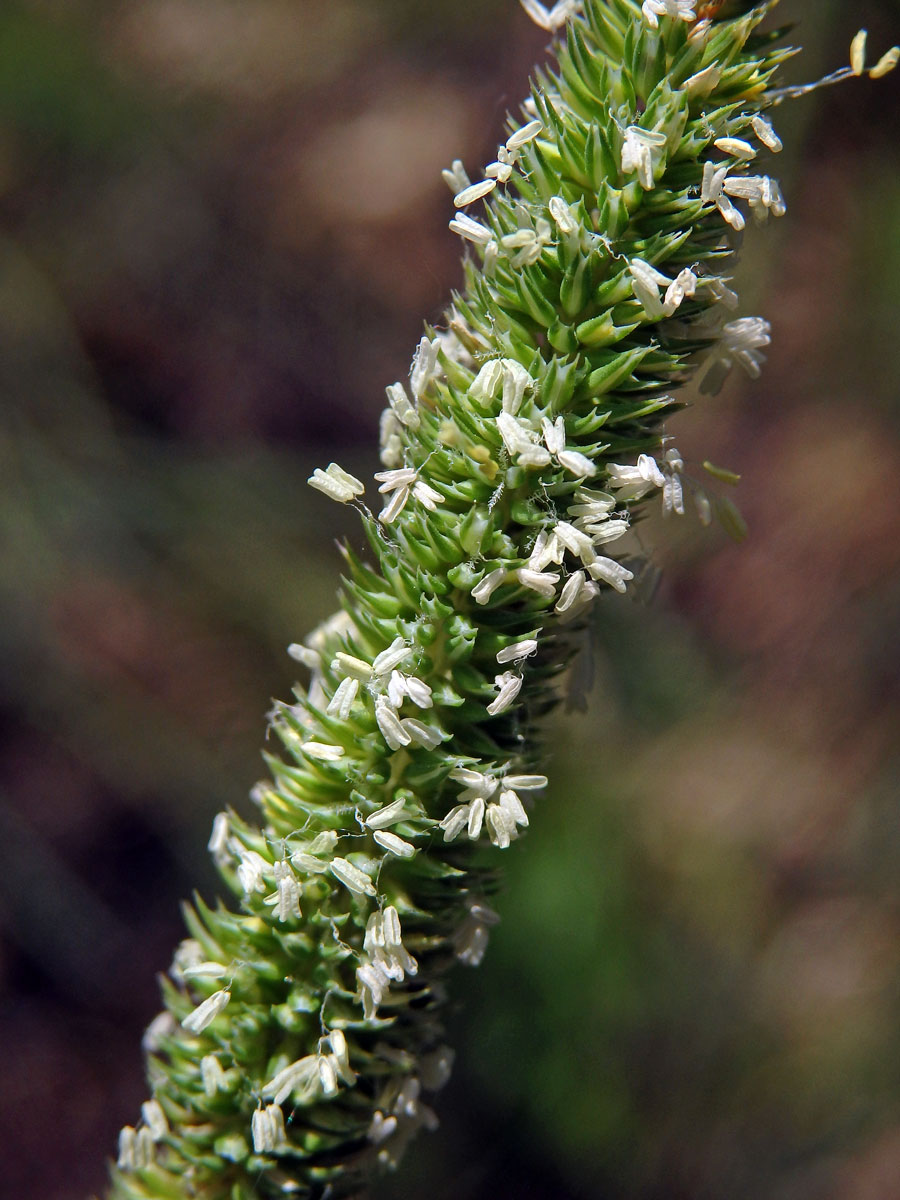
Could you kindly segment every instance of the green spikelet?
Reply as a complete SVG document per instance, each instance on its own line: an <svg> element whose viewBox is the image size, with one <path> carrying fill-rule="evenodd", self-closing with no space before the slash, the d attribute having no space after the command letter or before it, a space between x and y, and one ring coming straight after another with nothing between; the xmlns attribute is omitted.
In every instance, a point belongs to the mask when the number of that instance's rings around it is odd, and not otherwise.
<svg viewBox="0 0 900 1200"><path fill-rule="evenodd" d="M396 1163L413 1133L436 1122L426 1097L444 1084L453 1059L441 1032L446 974L455 963L478 965L496 916L489 907L499 855L522 832L543 785L538 723L555 701L554 684L573 654L573 634L602 590L626 591L638 567L617 548L650 499L679 514L689 493L706 519L713 505L663 440L663 420L678 407L677 392L703 365L709 390L735 362L755 377L769 336L765 321L728 312L738 303L725 275L742 227L785 211L777 185L756 163L781 145L762 112L773 103L773 74L790 52L758 27L771 3L726 20L696 23L687 4L597 0L545 9L531 1L524 6L548 27L565 25L553 67L538 69L527 101L481 185L471 186L460 164L447 173L460 209L450 225L466 244L465 289L418 347L409 384L393 384L382 426L381 514L374 516L363 503L364 485L333 464L310 481L326 495L358 508L369 544L366 561L347 548L340 611L292 651L309 676L292 703L279 705L270 722L284 749L267 760L272 780L254 789L261 825L221 813L209 844L232 902L186 908L188 933L163 984L165 1009L146 1037L151 1095L137 1128L125 1127L109 1195L117 1200L351 1196L372 1167Z"/></svg>

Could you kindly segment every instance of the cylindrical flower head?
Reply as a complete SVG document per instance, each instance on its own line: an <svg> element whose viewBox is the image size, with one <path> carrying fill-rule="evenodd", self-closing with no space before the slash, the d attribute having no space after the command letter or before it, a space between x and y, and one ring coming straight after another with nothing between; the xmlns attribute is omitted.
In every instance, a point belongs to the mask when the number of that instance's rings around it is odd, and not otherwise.
<svg viewBox="0 0 900 1200"><path fill-rule="evenodd" d="M670 393L700 371L710 391L735 364L757 376L771 335L763 318L732 314L738 300L726 273L738 230L785 211L766 161L782 144L763 110L794 92L772 90L778 66L790 51L756 30L765 10L683 0L522 0L526 13L560 41L485 173L473 183L459 160L443 174L455 198L450 224L465 255L465 285L438 328L424 331L407 380L388 385L377 488L386 504L377 517L364 506L365 484L333 463L309 481L323 496L359 511L369 544L365 558L346 548L341 610L290 651L304 672L296 704L276 706L270 729L284 749L267 757L272 779L254 789L261 827L232 814L217 818L209 846L233 904L188 909L189 936L164 987L168 1019L152 1023L152 1095L139 1128L124 1127L110 1195L116 1200L350 1196L367 1170L396 1162L413 1133L436 1122L424 1093L445 1083L450 1063L440 1019L448 968L480 963L496 916L485 902L487 857L498 862L528 827L540 826L541 763L534 731L592 607L633 584L639 547L628 543L634 513L649 503L680 517L687 488L703 521L715 510L739 533L739 513L693 485L678 451L665 450L663 422L676 405Z"/></svg>

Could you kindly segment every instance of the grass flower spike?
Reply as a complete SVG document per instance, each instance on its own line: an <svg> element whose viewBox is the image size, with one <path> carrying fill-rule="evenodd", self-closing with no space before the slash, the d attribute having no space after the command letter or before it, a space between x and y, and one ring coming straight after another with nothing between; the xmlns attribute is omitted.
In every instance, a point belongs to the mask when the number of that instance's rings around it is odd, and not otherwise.
<svg viewBox="0 0 900 1200"><path fill-rule="evenodd" d="M186 909L187 932L163 984L165 1008L145 1036L151 1094L137 1126L123 1129L110 1194L116 1200L195 1196L207 1200L352 1196L372 1168L397 1163L414 1133L437 1124L431 1098L447 1080L454 1059L441 1027L447 974L455 964L478 965L497 917L491 906L500 856L540 817L543 759L539 730L587 615L605 592L629 592L642 566L627 536L648 504L680 517L691 499L704 523L714 511L738 534L741 522L732 506L694 478L663 430L682 387L696 377L712 392L735 366L756 378L771 334L764 318L740 314L729 274L741 232L785 214L785 202L767 163L782 145L766 110L804 89L778 89L776 74L792 51L759 27L772 2L717 21L715 5L682 0L562 0L551 7L521 0L527 15L554 36L555 66L541 68L497 155L474 182L458 160L443 175L453 195L450 225L465 252L465 283L438 327L424 331L408 379L390 384L381 429L381 469L368 487L333 462L309 481L324 497L356 508L369 546L365 556L346 546L340 610L289 652L305 672L292 703L278 704L270 722L282 752L265 756L271 777L253 789L258 824L232 812L217 816L209 847L232 901ZM849 75L864 72L866 41L855 38Z"/></svg>

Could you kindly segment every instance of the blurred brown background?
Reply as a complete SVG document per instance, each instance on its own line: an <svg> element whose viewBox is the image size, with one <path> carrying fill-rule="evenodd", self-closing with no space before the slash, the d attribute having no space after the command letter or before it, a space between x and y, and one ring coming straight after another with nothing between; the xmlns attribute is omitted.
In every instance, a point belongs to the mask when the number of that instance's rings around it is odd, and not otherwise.
<svg viewBox="0 0 900 1200"><path fill-rule="evenodd" d="M6 0L0 10L0 695L3 747L0 763L0 1104L4 1183L17 1200L78 1200L103 1186L104 1158L144 1097L139 1035L158 1008L156 978L180 935L178 898L216 886L204 848L213 814L228 803L246 808L271 695L288 695L292 668L283 650L330 610L339 568L332 539L355 531L351 515L305 488L308 473L331 458L370 474L384 385L404 375L424 317L436 319L460 270L440 168L460 154L473 171L488 160L544 40L511 0L329 0ZM665 574L653 606L606 598L589 713L553 723L552 787L526 840L511 850L504 916L483 969L455 977L457 1076L440 1103L443 1126L378 1193L402 1199L895 1200L900 1196L898 675L900 176L900 74L820 93L775 116L788 148L775 166L790 201L787 219L747 239L741 272L744 312L767 314L776 339L761 383L739 380L672 423L686 458L722 461L745 474L739 498L752 532L742 548L688 520L646 532ZM810 50L790 77L805 80L844 62L855 28L868 25L875 57L900 35L896 0L785 2Z"/></svg>

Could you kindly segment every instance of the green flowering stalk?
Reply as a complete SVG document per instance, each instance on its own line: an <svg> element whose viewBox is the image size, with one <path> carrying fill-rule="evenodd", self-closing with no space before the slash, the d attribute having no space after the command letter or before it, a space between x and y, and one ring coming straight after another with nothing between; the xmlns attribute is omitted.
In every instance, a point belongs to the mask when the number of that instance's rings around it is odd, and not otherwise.
<svg viewBox="0 0 900 1200"><path fill-rule="evenodd" d="M279 704L270 721L284 752L266 756L272 780L253 789L262 824L228 813L217 816L209 848L236 906L196 904L186 910L188 933L163 984L165 1008L146 1034L151 1094L137 1127L122 1130L111 1198L340 1197L357 1192L373 1166L396 1163L414 1132L437 1121L425 1098L447 1080L452 1060L441 1025L446 975L455 963L478 965L497 917L490 906L497 858L528 824L533 800L545 785L539 729L592 604L607 590L626 592L639 563L620 549L647 501L660 496L665 513L682 514L689 494L705 522L714 506L733 525L735 512L685 475L683 459L664 437L663 420L679 406L674 394L704 366L707 391L735 364L758 376L770 328L762 318L732 315L739 302L727 274L748 216L759 224L786 211L778 184L755 163L782 146L764 111L798 89L775 91L774 74L792 52L758 27L772 3L718 21L692 0L562 0L552 8L522 0L527 13L550 32L565 31L497 155L474 185L459 162L445 173L458 212L449 225L466 243L465 284L439 329L428 329L415 354L409 382L391 385L382 426L381 512L364 506L365 485L333 463L310 480L323 494L358 508L369 544L367 560L348 548L340 611L291 651L310 676L292 704ZM857 38L842 76L864 70L864 45ZM884 73L897 59L893 50L871 73Z"/></svg>

